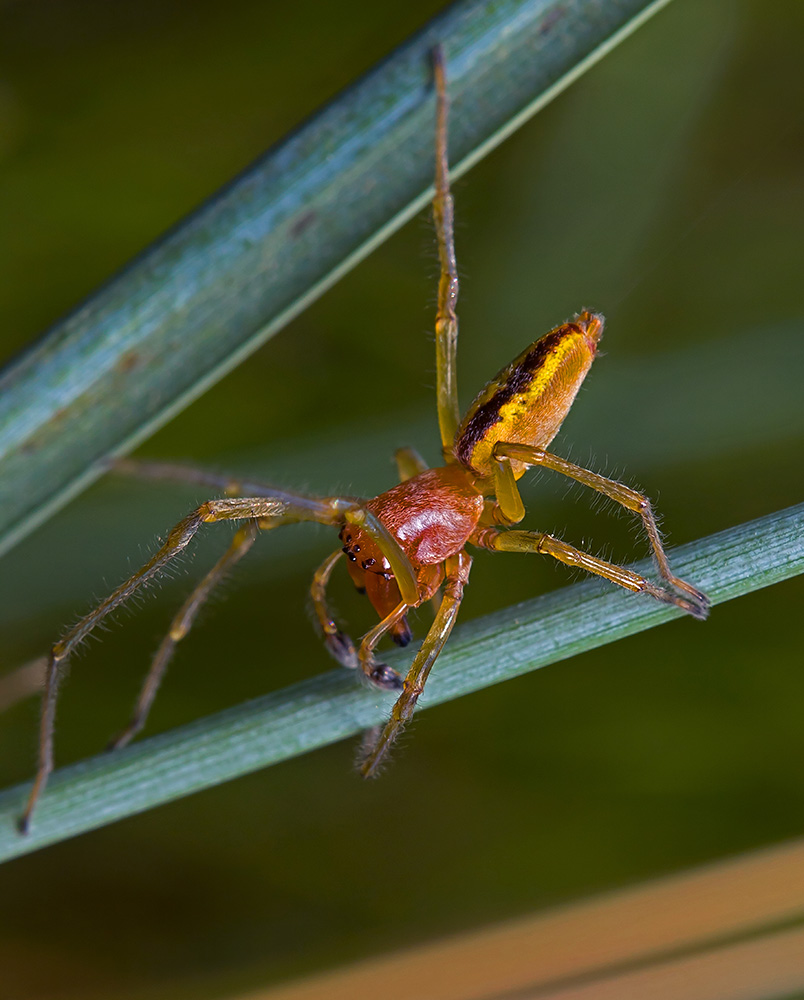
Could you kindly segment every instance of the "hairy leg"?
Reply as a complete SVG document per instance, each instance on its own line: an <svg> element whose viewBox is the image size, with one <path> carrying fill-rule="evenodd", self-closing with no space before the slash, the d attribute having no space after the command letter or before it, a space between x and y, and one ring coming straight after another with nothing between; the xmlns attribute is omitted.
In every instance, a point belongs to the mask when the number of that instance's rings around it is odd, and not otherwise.
<svg viewBox="0 0 804 1000"><path fill-rule="evenodd" d="M453 443L460 420L456 374L458 323L456 310L459 288L454 239L454 207L450 189L447 141L448 135L448 100L443 47L439 46L433 50L433 63L436 94L436 132L435 137L436 155L435 194L433 202L433 212L441 271L438 289L436 327L437 408L442 445L446 459L451 460Z"/></svg>
<svg viewBox="0 0 804 1000"><path fill-rule="evenodd" d="M412 566L394 538L376 516L357 500L341 497L315 498L264 487L262 496L213 500L203 504L171 529L166 541L149 561L73 627L52 647L48 660L39 729L39 765L30 796L19 824L22 833L27 832L33 811L53 768L53 732L58 692L62 672L73 650L112 611L127 601L141 586L154 577L185 548L203 525L225 520L256 521L260 528L270 528L282 524L311 521L332 525L353 524L360 527L372 537L390 563L404 601L412 605L418 604L418 583Z"/></svg>
<svg viewBox="0 0 804 1000"><path fill-rule="evenodd" d="M110 742L109 749L118 749L128 744L143 728L167 668L174 654L176 646L189 632L215 588L229 571L251 548L256 538L258 529L256 521L252 521L240 528L226 552L193 590L173 620L154 657L138 698L133 715L125 729Z"/></svg>
<svg viewBox="0 0 804 1000"><path fill-rule="evenodd" d="M374 514L366 509L363 502L349 497L314 498L284 490L262 483L214 473L199 468L173 463L147 462L125 459L115 463L114 468L124 473L152 479L182 481L210 487L230 495L246 493L253 497L277 500L284 504L281 522L285 524L303 521L313 521L329 525L349 523L359 526L375 539L390 563L403 597L411 604L417 604L418 587L415 574L407 558L395 539Z"/></svg>
<svg viewBox="0 0 804 1000"><path fill-rule="evenodd" d="M446 561L446 581L441 606L431 627L405 678L402 692L393 708L389 720L374 744L368 748L368 752L359 769L364 777L374 776L394 741L412 716L431 669L448 638L455 623L472 563L471 557L463 550Z"/></svg>
<svg viewBox="0 0 804 1000"><path fill-rule="evenodd" d="M664 603L672 604L695 617L701 617L699 606L657 586L649 580L629 570L579 550L548 534L517 530L506 531L496 528L484 528L469 540L473 544L496 552L516 552L548 555L567 565L577 567L606 579L634 593L646 593Z"/></svg>
<svg viewBox="0 0 804 1000"><path fill-rule="evenodd" d="M72 651L109 613L127 601L141 586L154 577L187 546L200 527L204 524L226 519L255 519L274 516L283 510L284 505L278 501L256 498L210 501L197 509L173 528L166 541L149 561L71 629L50 651L41 710L39 740L39 766L32 790L20 824L21 833L27 831L33 810L53 768L53 731L58 691L63 670Z"/></svg>
<svg viewBox="0 0 804 1000"><path fill-rule="evenodd" d="M709 601L706 595L672 573L664 549L650 502L644 495L620 483L585 469L541 449L525 445L498 442L494 449L495 457L509 459L549 469L574 480L610 498L627 509L639 515L644 526L659 573L674 588L686 596L688 600L675 602L681 607L697 618L705 618L708 612Z"/></svg>

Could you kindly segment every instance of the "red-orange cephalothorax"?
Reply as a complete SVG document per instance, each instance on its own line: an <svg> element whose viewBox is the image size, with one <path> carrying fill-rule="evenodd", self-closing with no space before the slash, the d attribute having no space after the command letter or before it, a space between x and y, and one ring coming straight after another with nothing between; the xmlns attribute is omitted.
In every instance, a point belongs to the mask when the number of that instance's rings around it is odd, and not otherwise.
<svg viewBox="0 0 804 1000"><path fill-rule="evenodd" d="M477 525L483 510L483 497L473 483L473 477L458 464L425 471L395 486L367 503L368 509L377 516L394 536L413 566L420 588L420 603L429 599L435 593L443 578L442 563L449 557L462 550ZM389 562L365 531L350 525L343 529L340 536L347 556L350 575L357 586L365 590L380 616L387 614L400 600Z"/></svg>

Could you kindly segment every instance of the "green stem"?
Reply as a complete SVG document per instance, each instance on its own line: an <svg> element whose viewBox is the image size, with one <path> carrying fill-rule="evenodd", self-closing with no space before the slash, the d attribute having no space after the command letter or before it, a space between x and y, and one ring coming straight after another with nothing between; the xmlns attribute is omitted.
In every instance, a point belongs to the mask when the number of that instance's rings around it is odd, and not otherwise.
<svg viewBox="0 0 804 1000"><path fill-rule="evenodd" d="M339 669L116 752L69 766L54 774L35 815L31 834L21 837L15 825L26 798L27 784L0 793L0 859L11 858L346 737L384 721L394 697L362 687L350 672ZM420 705L427 708L646 629L680 615L676 610L589 580L458 627L434 671ZM698 541L671 552L673 570L705 590L715 605L804 572L804 503ZM411 654L398 650L387 657L393 666L403 669Z"/></svg>
<svg viewBox="0 0 804 1000"><path fill-rule="evenodd" d="M445 46L452 107L450 146L455 175L462 173L668 0L460 0L153 246L60 323L0 376L0 552L6 550L101 473L106 457L129 450L258 347L427 202L433 173L434 102L430 52L437 41Z"/></svg>

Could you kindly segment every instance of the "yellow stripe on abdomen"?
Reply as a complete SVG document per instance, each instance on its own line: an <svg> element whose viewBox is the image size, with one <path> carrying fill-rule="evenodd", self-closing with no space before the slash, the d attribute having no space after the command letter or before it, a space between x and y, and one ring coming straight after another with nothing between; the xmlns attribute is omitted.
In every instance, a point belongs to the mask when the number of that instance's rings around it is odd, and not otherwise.
<svg viewBox="0 0 804 1000"><path fill-rule="evenodd" d="M498 442L509 442L546 448L556 435L595 356L597 342L602 332L603 317L592 313L582 313L572 322L556 328L534 343L486 385L470 407L456 435L455 454L460 462L483 478L494 473L493 447ZM527 466L512 461L515 475L520 477Z"/></svg>

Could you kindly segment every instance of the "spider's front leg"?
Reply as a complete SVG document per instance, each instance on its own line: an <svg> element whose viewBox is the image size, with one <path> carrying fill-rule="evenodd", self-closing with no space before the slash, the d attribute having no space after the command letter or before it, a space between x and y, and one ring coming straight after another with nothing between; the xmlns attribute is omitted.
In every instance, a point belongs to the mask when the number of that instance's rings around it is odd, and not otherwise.
<svg viewBox="0 0 804 1000"><path fill-rule="evenodd" d="M341 630L331 614L326 598L326 588L333 569L337 562L344 554L343 550L339 550L327 557L315 574L311 587L313 609L328 652L342 665L351 669L360 668L368 680L380 687L391 690L399 690L402 686L402 678L393 670L385 664L376 660L374 650L381 639L404 619L410 605L400 600L388 615L383 616L380 622L363 637L358 650L350 637ZM400 644L406 644L407 639Z"/></svg>
<svg viewBox="0 0 804 1000"><path fill-rule="evenodd" d="M27 832L33 811L53 768L53 733L58 690L63 671L72 652L106 617L109 613L129 599L141 586L154 577L186 547L202 525L225 519L251 520L273 516L284 510L286 505L281 500L252 498L246 499L208 501L176 525L169 534L167 540L147 563L81 620L61 639L52 647L48 659L40 720L38 770L28 802L19 824L21 833Z"/></svg>
<svg viewBox="0 0 804 1000"><path fill-rule="evenodd" d="M473 559L464 550L446 560L446 578L444 594L440 608L430 629L406 676L401 693L393 708L389 720L359 768L364 777L375 776L389 749L412 716L431 669L447 640L455 623L463 597L463 591L468 579Z"/></svg>
<svg viewBox="0 0 804 1000"><path fill-rule="evenodd" d="M374 684L386 690L401 690L403 685L401 676L386 664L377 660L374 655L374 650L381 639L404 619L411 606L402 600L397 606L363 637L358 652L358 661L365 676Z"/></svg>
<svg viewBox="0 0 804 1000"><path fill-rule="evenodd" d="M259 527L265 526L256 520L249 522L238 530L230 546L213 567L193 590L172 621L167 633L158 648L140 692L129 724L109 743L108 750L119 749L127 745L144 727L167 668L173 657L178 643L186 637L194 625L201 610L208 601L213 591L237 562L247 554L256 539Z"/></svg>
<svg viewBox="0 0 804 1000"><path fill-rule="evenodd" d="M460 419L456 371L458 324L456 309L459 291L454 234L454 206L450 186L448 152L448 120L449 102L447 88L444 49L439 44L432 52L436 96L435 171L435 192L433 202L433 212L440 266L440 275L437 300L436 334L437 409L443 451L447 461L453 461L452 448Z"/></svg>
<svg viewBox="0 0 804 1000"><path fill-rule="evenodd" d="M313 498L267 487L259 487L262 496L213 500L203 504L171 529L166 541L149 561L73 627L52 647L48 659L39 730L39 764L33 787L19 825L21 833L27 833L33 812L53 769L53 732L59 685L63 671L72 652L113 610L123 604L185 549L202 526L225 520L246 521L263 528L304 521L314 521L330 525L354 524L362 529L380 547L392 568L404 600L415 604L418 593L416 576L410 563L394 538L374 514L359 501L345 497ZM191 624L206 591L203 582L182 610ZM247 531L227 554L230 561L240 555L250 544ZM164 669L157 659L148 678L158 682ZM144 690L140 700L147 711L156 689L152 684L153 692ZM213 572L212 585L222 573ZM170 643L165 665L173 648Z"/></svg>
<svg viewBox="0 0 804 1000"><path fill-rule="evenodd" d="M410 605L401 600L401 595L393 583L387 584L382 595L377 594L377 580L372 580L372 597L382 619L361 641L359 651L352 639L339 627L329 607L326 593L332 573L339 560L350 551L350 541L346 546L329 555L315 572L310 590L313 612L327 650L336 661L350 669L361 668L369 680L382 687L395 690L401 688L402 680L394 671L374 658L374 649L385 634L392 630L394 642L403 646L410 642L411 634L404 620ZM400 482L408 481L428 469L426 462L413 447L398 448L394 456L397 466ZM417 588L433 589L433 572L426 572L424 581L417 578ZM368 581L352 578L361 593L366 593ZM358 557L353 552L349 558L356 563Z"/></svg>
<svg viewBox="0 0 804 1000"><path fill-rule="evenodd" d="M331 612L326 597L326 590L333 570L338 561L344 557L343 550L339 549L327 557L314 574L310 589L313 611L327 650L333 658L343 666L353 670L360 666L357 651L351 638L340 629Z"/></svg>

